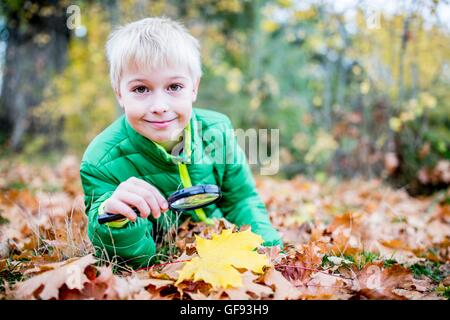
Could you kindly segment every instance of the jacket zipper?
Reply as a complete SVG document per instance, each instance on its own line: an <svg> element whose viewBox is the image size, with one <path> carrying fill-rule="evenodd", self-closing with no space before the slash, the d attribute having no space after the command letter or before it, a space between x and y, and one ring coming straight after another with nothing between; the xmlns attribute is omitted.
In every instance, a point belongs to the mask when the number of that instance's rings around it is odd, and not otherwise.
<svg viewBox="0 0 450 320"><path fill-rule="evenodd" d="M192 187L192 183L189 174L186 164L179 158L176 159L178 165L178 169L180 178L184 188ZM190 159L191 145L190 147L191 139L191 133L190 122L184 131L185 135L185 143L184 150L187 154L187 159ZM208 224L212 224L212 220L208 218L202 208L199 208L194 210L198 218L202 221ZM173 155L168 154L166 150L162 146L155 142L154 142L156 146L162 150L168 157L174 159Z"/></svg>

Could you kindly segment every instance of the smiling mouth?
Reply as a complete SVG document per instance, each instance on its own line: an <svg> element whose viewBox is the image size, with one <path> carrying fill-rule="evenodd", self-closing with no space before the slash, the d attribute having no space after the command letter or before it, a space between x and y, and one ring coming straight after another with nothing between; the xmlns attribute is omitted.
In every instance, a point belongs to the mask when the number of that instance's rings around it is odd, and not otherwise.
<svg viewBox="0 0 450 320"><path fill-rule="evenodd" d="M176 118L176 117L174 118L169 120L157 121L152 121L144 120L144 121L155 124L162 124L170 122L178 118Z"/></svg>

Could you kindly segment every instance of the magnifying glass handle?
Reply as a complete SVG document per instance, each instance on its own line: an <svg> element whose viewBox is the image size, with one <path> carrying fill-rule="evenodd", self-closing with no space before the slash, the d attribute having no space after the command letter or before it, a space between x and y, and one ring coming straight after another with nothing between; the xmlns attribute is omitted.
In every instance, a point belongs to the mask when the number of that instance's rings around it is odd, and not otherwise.
<svg viewBox="0 0 450 320"><path fill-rule="evenodd" d="M101 225L102 224L119 220L126 218L126 217L120 214L116 214L106 213L98 216L98 221ZM138 209L137 208L133 208L133 211L139 216L140 213Z"/></svg>

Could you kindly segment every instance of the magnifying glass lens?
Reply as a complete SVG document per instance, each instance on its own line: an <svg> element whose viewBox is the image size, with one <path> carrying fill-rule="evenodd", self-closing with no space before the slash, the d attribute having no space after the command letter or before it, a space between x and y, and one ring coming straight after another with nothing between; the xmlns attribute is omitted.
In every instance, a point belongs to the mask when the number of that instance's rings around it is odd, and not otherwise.
<svg viewBox="0 0 450 320"><path fill-rule="evenodd" d="M197 208L202 207L214 202L215 200L219 198L220 195L216 193L203 193L205 194L200 194L192 195L187 197L181 198L173 202L171 205L172 208L180 210L189 210L193 208Z"/></svg>

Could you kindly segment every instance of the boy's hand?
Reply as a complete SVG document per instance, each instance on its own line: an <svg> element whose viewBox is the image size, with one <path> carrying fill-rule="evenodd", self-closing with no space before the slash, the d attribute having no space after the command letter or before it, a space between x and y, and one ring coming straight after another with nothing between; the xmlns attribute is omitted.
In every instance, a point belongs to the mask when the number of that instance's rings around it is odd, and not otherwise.
<svg viewBox="0 0 450 320"><path fill-rule="evenodd" d="M132 177L121 183L116 189L110 198L105 203L104 211L113 214L120 214L132 221L136 220L137 216L131 207L135 207L139 210L141 218L147 218L151 213L157 219L162 213L168 211L168 203L166 200L154 186L143 180L133 177Z"/></svg>

